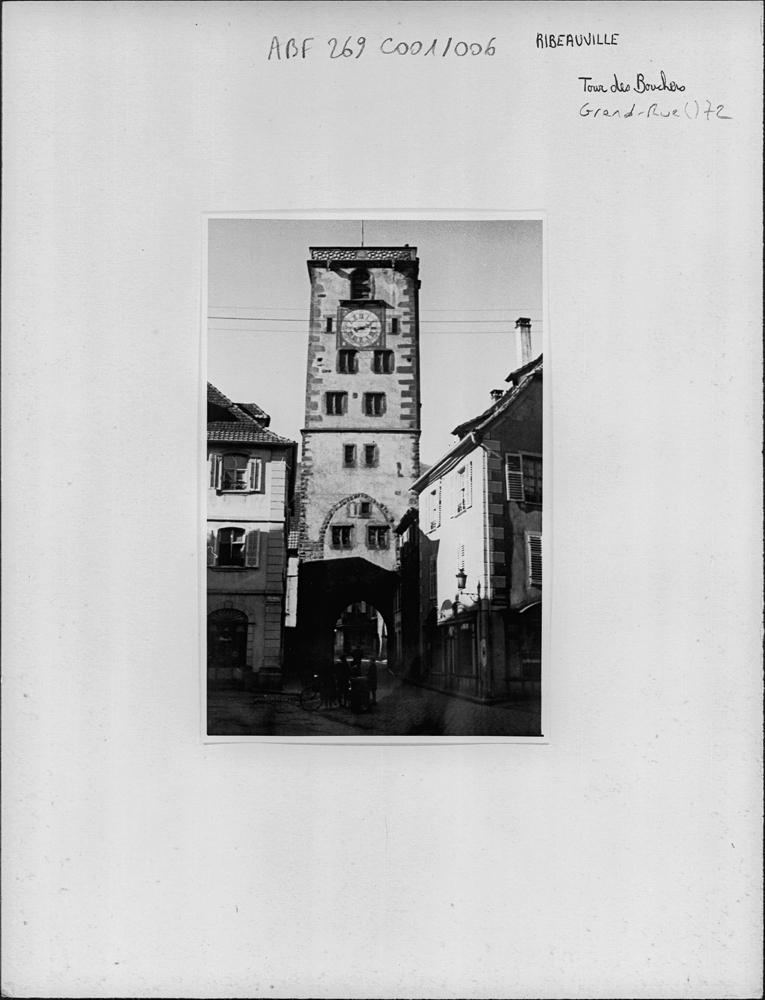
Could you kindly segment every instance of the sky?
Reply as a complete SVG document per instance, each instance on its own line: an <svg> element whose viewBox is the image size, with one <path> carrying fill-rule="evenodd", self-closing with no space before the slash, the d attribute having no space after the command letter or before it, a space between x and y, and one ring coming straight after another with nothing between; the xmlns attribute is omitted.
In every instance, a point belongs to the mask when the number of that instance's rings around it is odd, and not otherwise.
<svg viewBox="0 0 765 1000"><path fill-rule="evenodd" d="M542 222L531 220L455 221L416 221L364 220L364 246L416 246L420 263L420 351L422 410L421 462L432 465L454 442L452 428L484 411L491 403L490 390L505 387L505 376L521 365L514 322L521 316L532 319L532 357L542 353ZM255 402L271 415L271 430L300 443L303 426L310 290L307 265L310 246L362 246L360 220L234 219L209 219L208 256L208 380L235 402Z"/></svg>

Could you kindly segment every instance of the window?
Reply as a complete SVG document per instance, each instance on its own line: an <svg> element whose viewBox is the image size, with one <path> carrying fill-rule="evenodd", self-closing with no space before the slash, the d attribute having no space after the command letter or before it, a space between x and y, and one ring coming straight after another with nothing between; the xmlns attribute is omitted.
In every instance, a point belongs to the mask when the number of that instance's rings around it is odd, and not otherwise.
<svg viewBox="0 0 765 1000"><path fill-rule="evenodd" d="M358 358L356 350L342 350L338 352L338 366L337 370L342 373L358 373Z"/></svg>
<svg viewBox="0 0 765 1000"><path fill-rule="evenodd" d="M363 517L370 517L372 512L372 506L370 501L360 501L358 507L358 516Z"/></svg>
<svg viewBox="0 0 765 1000"><path fill-rule="evenodd" d="M439 481L435 487L429 491L426 502L427 506L427 516L428 530L432 532L440 526L441 522L441 482Z"/></svg>
<svg viewBox="0 0 765 1000"><path fill-rule="evenodd" d="M455 512L457 515L463 512L472 506L472 460L457 471L455 484L456 502Z"/></svg>
<svg viewBox="0 0 765 1000"><path fill-rule="evenodd" d="M326 333L333 333L333 317L327 317L326 322Z"/></svg>
<svg viewBox="0 0 765 1000"><path fill-rule="evenodd" d="M368 299L372 298L372 287L371 278L369 272L366 268L358 268L351 274L351 299Z"/></svg>
<svg viewBox="0 0 765 1000"><path fill-rule="evenodd" d="M388 527L369 526L367 530L367 544L370 549L387 549L389 544L389 531Z"/></svg>
<svg viewBox="0 0 765 1000"><path fill-rule="evenodd" d="M364 446L364 462L367 467L373 467L378 465L378 449L376 445L372 444L368 444Z"/></svg>
<svg viewBox="0 0 765 1000"><path fill-rule="evenodd" d="M249 460L247 455L230 454L223 456L222 475L222 490L245 490L247 487L247 468Z"/></svg>
<svg viewBox="0 0 765 1000"><path fill-rule="evenodd" d="M246 567L257 568L259 560L259 542L260 532L256 530L248 532L246 536L243 528L230 527L221 529L218 533L217 546L217 560L212 563L220 567ZM213 559L216 555L214 536L208 541L208 551L212 551Z"/></svg>
<svg viewBox="0 0 765 1000"><path fill-rule="evenodd" d="M347 393L343 392L330 392L326 394L326 413L329 415L341 415L347 412Z"/></svg>
<svg viewBox="0 0 765 1000"><path fill-rule="evenodd" d="M437 559L436 555L431 555L429 558L429 600L437 600Z"/></svg>
<svg viewBox="0 0 765 1000"><path fill-rule="evenodd" d="M264 461L260 458L253 458L249 455L232 453L221 455L212 455L211 460L211 476L210 483L211 487L223 491L239 491L262 492L264 488Z"/></svg>
<svg viewBox="0 0 765 1000"><path fill-rule="evenodd" d="M356 463L356 445L344 445L343 450L343 463L345 467L355 467Z"/></svg>
<svg viewBox="0 0 765 1000"><path fill-rule="evenodd" d="M542 505L542 456L516 453L508 453L506 457L506 476L507 498L514 501Z"/></svg>
<svg viewBox="0 0 765 1000"><path fill-rule="evenodd" d="M398 318L391 318L391 333L396 335L399 331L399 322Z"/></svg>
<svg viewBox="0 0 765 1000"><path fill-rule="evenodd" d="M385 411L385 394L381 393L368 393L364 395L364 411L365 415L374 416L381 416Z"/></svg>
<svg viewBox="0 0 765 1000"><path fill-rule="evenodd" d="M348 549L352 548L352 526L332 526L332 547L338 549Z"/></svg>
<svg viewBox="0 0 765 1000"><path fill-rule="evenodd" d="M527 555L528 577L529 585L542 587L542 537L541 533L533 533L529 532L527 535Z"/></svg>
<svg viewBox="0 0 765 1000"><path fill-rule="evenodd" d="M375 373L381 374L393 372L393 351L374 351L373 368Z"/></svg>

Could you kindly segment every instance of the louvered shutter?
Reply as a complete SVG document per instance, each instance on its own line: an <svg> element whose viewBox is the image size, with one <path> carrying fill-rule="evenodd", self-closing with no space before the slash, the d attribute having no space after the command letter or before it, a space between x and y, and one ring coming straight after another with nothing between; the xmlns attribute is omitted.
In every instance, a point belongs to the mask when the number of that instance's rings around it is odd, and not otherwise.
<svg viewBox="0 0 765 1000"><path fill-rule="evenodd" d="M245 566L252 568L257 568L259 564L260 534L260 530L253 530L247 533L245 555Z"/></svg>
<svg viewBox="0 0 765 1000"><path fill-rule="evenodd" d="M508 499L520 502L524 501L523 477L521 455L510 453L506 455L506 475L507 495Z"/></svg>
<svg viewBox="0 0 765 1000"><path fill-rule="evenodd" d="M442 519L442 482L440 479L438 483L437 494L437 498L436 521L437 527L440 527Z"/></svg>
<svg viewBox="0 0 765 1000"><path fill-rule="evenodd" d="M541 586L542 582L542 538L541 534L529 534L528 539L529 563L529 582L533 585Z"/></svg>
<svg viewBox="0 0 765 1000"><path fill-rule="evenodd" d="M260 492L263 490L263 460L259 458L254 458L250 460L250 490Z"/></svg>
<svg viewBox="0 0 765 1000"><path fill-rule="evenodd" d="M465 476L466 474L465 497L466 507L472 507L472 492L473 470L473 464L471 460L467 466Z"/></svg>
<svg viewBox="0 0 765 1000"><path fill-rule="evenodd" d="M458 514L459 494L459 482L461 478L457 472L453 472L447 480L447 508L449 517L454 517Z"/></svg>
<svg viewBox="0 0 765 1000"><path fill-rule="evenodd" d="M222 462L222 456L219 454L212 454L210 462L210 487L220 490Z"/></svg>
<svg viewBox="0 0 765 1000"><path fill-rule="evenodd" d="M207 537L207 566L216 566L216 537L214 531L209 531Z"/></svg>

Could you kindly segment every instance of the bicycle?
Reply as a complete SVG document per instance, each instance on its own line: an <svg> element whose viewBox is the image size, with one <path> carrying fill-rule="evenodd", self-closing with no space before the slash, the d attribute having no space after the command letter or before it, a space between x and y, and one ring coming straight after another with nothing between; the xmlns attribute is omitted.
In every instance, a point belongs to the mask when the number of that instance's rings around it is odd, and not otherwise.
<svg viewBox="0 0 765 1000"><path fill-rule="evenodd" d="M320 708L323 700L319 675L315 674L312 679L303 689L300 694L299 699L300 704L303 709L310 712L315 712Z"/></svg>

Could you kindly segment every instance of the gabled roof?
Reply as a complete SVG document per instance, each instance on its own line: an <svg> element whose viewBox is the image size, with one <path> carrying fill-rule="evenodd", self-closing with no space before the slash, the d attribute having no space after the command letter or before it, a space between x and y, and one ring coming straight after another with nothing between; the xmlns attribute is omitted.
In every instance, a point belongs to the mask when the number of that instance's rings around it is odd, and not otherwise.
<svg viewBox="0 0 765 1000"><path fill-rule="evenodd" d="M461 439L473 431L480 431L508 408L525 389L528 384L536 377L541 375L543 367L543 356L540 357L510 374L505 381L512 383L510 388L486 410L478 416L457 426L452 432Z"/></svg>
<svg viewBox="0 0 765 1000"><path fill-rule="evenodd" d="M207 433L209 441L239 443L250 443L284 445L295 445L291 440L281 437L266 428L271 418L255 403L241 404L234 403L212 384L208 383L207 395L208 411ZM261 415L257 420L255 414Z"/></svg>
<svg viewBox="0 0 765 1000"><path fill-rule="evenodd" d="M463 455L469 452L476 446L476 442L491 426L494 422L511 408L527 390L533 381L542 377L543 359L541 354L539 358L511 374L506 381L513 381L513 385L482 414L457 426L452 433L458 436L459 440L430 468L425 472L412 484L411 489L419 494L431 481L437 479L457 463Z"/></svg>

